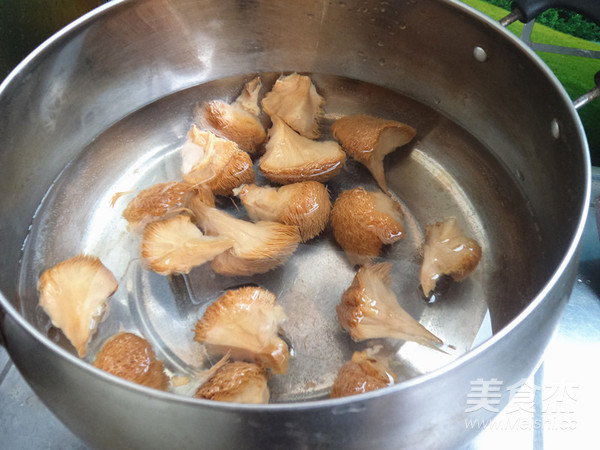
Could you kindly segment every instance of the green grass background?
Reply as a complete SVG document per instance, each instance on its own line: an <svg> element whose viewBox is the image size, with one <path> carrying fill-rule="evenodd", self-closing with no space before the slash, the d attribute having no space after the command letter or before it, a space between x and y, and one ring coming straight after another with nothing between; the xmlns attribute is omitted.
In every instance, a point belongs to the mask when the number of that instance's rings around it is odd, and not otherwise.
<svg viewBox="0 0 600 450"><path fill-rule="evenodd" d="M600 70L600 60L596 59L541 52L537 52L540 57L556 75L569 95L573 100L590 90L594 85L594 74ZM580 117L586 131L593 165L600 166L600 99L597 100L579 110ZM562 33L536 23L533 29L531 37L533 42L549 44L600 51L600 44L591 42ZM507 10L490 4L482 0L463 0L463 2L477 9L495 20L499 20L508 14ZM523 27L522 22L516 22L507 28L519 37Z"/></svg>

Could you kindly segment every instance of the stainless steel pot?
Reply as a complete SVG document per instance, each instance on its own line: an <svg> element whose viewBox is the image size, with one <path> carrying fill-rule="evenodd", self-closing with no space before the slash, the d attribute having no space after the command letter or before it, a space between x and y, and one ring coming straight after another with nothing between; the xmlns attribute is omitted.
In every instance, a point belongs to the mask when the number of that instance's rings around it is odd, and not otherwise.
<svg viewBox="0 0 600 450"><path fill-rule="evenodd" d="M104 6L69 26L29 56L0 86L1 233L4 256L0 265L4 342L16 365L41 399L72 431L92 446L106 448L235 447L454 448L476 434L464 421L490 418L494 414L483 407L468 413L467 397L475 381L496 379L509 387L530 374L537 366L574 284L579 241L589 201L590 169L584 132L571 102L553 75L532 52L498 25L455 1L335 2L129 0ZM194 320L201 310L195 295L208 281L205 271L184 280L192 298L180 298L176 287L140 271L130 272L118 249L127 239L105 205L117 188L143 185L173 176L176 159L170 159L186 134L196 100L216 96L229 97L247 76L260 72L269 84L279 72L309 72L327 101L325 122L355 111L402 119L418 129L415 145L386 159L389 185L405 202L411 227L409 243L387 255L406 276L396 288L406 294L406 307L437 334L457 346L458 354L445 359L404 346L392 348L406 363L403 381L390 388L346 399L326 400L328 376L319 377L308 369L318 359L324 372L339 364L351 350L346 335L333 328L313 332L320 344L301 350L302 321L293 322L289 329L297 348L296 367L320 379L316 389L285 396L285 387L301 387L301 375L273 382L281 403L258 406L213 403L150 390L115 378L78 359L37 306L35 282L41 270L77 252L93 250L123 270L122 290L113 301L117 311L137 311L135 319L114 313L100 328L98 342L121 326L139 328L166 344L159 354L179 368L190 361L168 345L173 338L152 313L159 302L168 316ZM422 225L445 215L454 214L483 242L485 256L476 275L431 306L420 303L414 292ZM305 246L296 263L259 280L285 298L304 276L306 296L288 299L287 310L300 303L297 312L331 324L331 303L316 308L311 299L349 284L353 270L338 257L331 277L321 254L311 259L311 246ZM471 349L487 311L493 336ZM350 161L342 179L370 182L362 169ZM346 187L348 181L331 182L333 195ZM343 345L341 350L320 345L327 340ZM327 235L319 244L330 251ZM227 287L215 282L214 291Z"/></svg>

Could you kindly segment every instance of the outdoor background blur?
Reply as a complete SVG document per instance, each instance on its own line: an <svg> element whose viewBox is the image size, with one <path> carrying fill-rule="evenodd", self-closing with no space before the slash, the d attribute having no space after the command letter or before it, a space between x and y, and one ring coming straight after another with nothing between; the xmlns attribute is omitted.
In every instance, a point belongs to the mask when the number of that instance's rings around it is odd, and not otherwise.
<svg viewBox="0 0 600 450"><path fill-rule="evenodd" d="M531 40L536 43L561 46L600 52L600 26L584 18L580 15L567 10L551 9L543 13L536 19L531 36ZM600 54L595 58L591 58L538 51L536 52L555 74L565 88L570 97L574 100L594 87L594 76L600 69ZM600 98L579 110L580 117L586 131L593 165L600 166ZM466 3L496 20L500 20L511 11L512 0L462 0ZM521 36L524 26L522 22L516 22L507 28L517 36Z"/></svg>

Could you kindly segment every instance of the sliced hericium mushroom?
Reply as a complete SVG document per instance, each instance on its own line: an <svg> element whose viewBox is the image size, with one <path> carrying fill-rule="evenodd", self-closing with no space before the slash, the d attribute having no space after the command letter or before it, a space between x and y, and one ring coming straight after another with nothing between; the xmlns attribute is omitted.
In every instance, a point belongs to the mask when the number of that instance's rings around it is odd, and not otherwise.
<svg viewBox="0 0 600 450"><path fill-rule="evenodd" d="M240 198L251 220L255 222L262 220L278 222L298 227L302 243L311 239L323 231L329 220L331 208L331 203L327 189L322 183L311 181L295 183L276 188L268 186L245 185L235 190L234 194Z"/></svg>
<svg viewBox="0 0 600 450"><path fill-rule="evenodd" d="M349 332L354 341L359 341L376 338L391 338L414 342L437 349L443 342L408 314L398 303L395 293L390 287L391 282L390 273L392 265L388 263L361 266L350 287L343 293L340 304L336 306L338 321L345 330Z"/></svg>
<svg viewBox="0 0 600 450"><path fill-rule="evenodd" d="M423 293L427 297L431 294L441 276L449 275L456 281L461 281L474 271L482 257L482 249L476 240L465 235L464 231L460 228L454 218L450 218L427 227L424 249L424 257L420 275L420 280Z"/></svg>
<svg viewBox="0 0 600 450"><path fill-rule="evenodd" d="M194 397L199 398L217 401L231 402L253 404L265 404L269 402L270 394L267 382L268 380L265 368L253 363L241 361L233 361L225 364L216 370L214 374L204 383L197 390Z"/></svg>
<svg viewBox="0 0 600 450"><path fill-rule="evenodd" d="M234 290L229 290L208 307L203 316L197 323L195 330L195 340L204 345L211 356L222 356L229 352L232 359L256 363L260 366L271 369L274 373L281 374L286 373L290 354L287 344L278 334L281 324L286 320L286 316L281 306L276 303L276 296L269 291L258 287L244 287Z"/></svg>
<svg viewBox="0 0 600 450"><path fill-rule="evenodd" d="M364 264L378 256L384 244L388 245L404 238L403 217L399 204L380 191L371 192L361 187L342 192L336 200L333 206L331 216L331 222L335 239L345 251L350 262L354 264Z"/></svg>
<svg viewBox="0 0 600 450"><path fill-rule="evenodd" d="M338 140L349 155L367 167L381 188L386 192L388 191L383 164L384 157L388 154L410 142L416 134L416 130L408 125L397 121L381 119L376 117L361 114L345 116L333 123L332 128L334 138Z"/></svg>
<svg viewBox="0 0 600 450"><path fill-rule="evenodd" d="M40 295L39 303L50 318L53 325L61 329L63 333L76 349L80 357L85 357L87 352L87 345L105 313L108 299L118 288L118 283L111 271L104 266L98 257L87 255L78 255L60 263L45 271L41 276L38 283L38 288Z"/></svg>
<svg viewBox="0 0 600 450"><path fill-rule="evenodd" d="M318 94L314 85L308 76L293 73L289 75L280 77L276 82L271 90L262 101L263 110L272 118L277 115L290 127L301 135L310 139L315 139L320 136L319 121L322 114L322 106L324 99Z"/></svg>
<svg viewBox="0 0 600 450"><path fill-rule="evenodd" d="M330 397L335 398L354 395L372 391L393 385L397 380L397 376L388 366L384 360L375 356L374 357L368 349L362 352L355 352L350 361L343 365L338 374L334 382Z"/></svg>
<svg viewBox="0 0 600 450"><path fill-rule="evenodd" d="M154 222L146 226L142 235L141 254L143 259L153 271L164 275L189 273L192 268L203 264L232 247L236 243L233 239L217 236L205 236L191 220L188 216L180 215L167 220Z"/></svg>
<svg viewBox="0 0 600 450"><path fill-rule="evenodd" d="M267 272L281 264L289 258L295 250L300 240L300 236L296 227L275 222L267 221L261 221L254 223L236 218L221 210L208 206L195 198L190 202L190 207L194 214L198 225L210 236L217 236L233 240L234 244L232 248L216 256L211 262L211 266L214 271L223 275L241 275L248 276Z"/></svg>
<svg viewBox="0 0 600 450"><path fill-rule="evenodd" d="M259 167L262 173L270 180L279 184L286 184L305 181L312 181L325 182L339 173L345 162L346 156L344 152L335 141L315 141L302 136L289 127L279 116L272 117L273 124L269 131L269 139L266 145L266 151L259 161Z"/></svg>
<svg viewBox="0 0 600 450"><path fill-rule="evenodd" d="M192 198L196 198L196 201L200 201L208 206L215 207L215 198L211 188L204 184L194 186L194 195L190 198L188 200L185 207L189 207Z"/></svg>
<svg viewBox="0 0 600 450"><path fill-rule="evenodd" d="M163 363L157 359L151 344L145 339L134 334L126 332L120 332L108 340L97 355L93 364L98 368L114 375L135 383L160 390L167 390L169 383L169 378L165 372Z"/></svg>
<svg viewBox="0 0 600 450"><path fill-rule="evenodd" d="M258 103L258 97L262 84L260 78L256 77L245 85L241 94L233 103L228 104L220 100L215 100L203 103L197 113L197 120L202 128L211 130L217 135L226 139L236 142L241 149L251 154L256 154L260 152L261 148L267 137L265 129L259 118L260 110Z"/></svg>
<svg viewBox="0 0 600 450"><path fill-rule="evenodd" d="M142 227L148 223L155 220L167 218L170 214L175 214L185 208L186 204L194 193L194 188L187 184L174 181L173 182L159 183L141 191L129 202L121 215L127 220L129 228L135 228Z"/></svg>
<svg viewBox="0 0 600 450"><path fill-rule="evenodd" d="M187 183L193 185L203 184L208 186L214 194L226 196L232 195L232 190L240 185L254 182L254 173L250 156L239 148L235 142L220 138L209 131L201 131L196 125L192 125L185 143L181 150L183 179Z"/></svg>

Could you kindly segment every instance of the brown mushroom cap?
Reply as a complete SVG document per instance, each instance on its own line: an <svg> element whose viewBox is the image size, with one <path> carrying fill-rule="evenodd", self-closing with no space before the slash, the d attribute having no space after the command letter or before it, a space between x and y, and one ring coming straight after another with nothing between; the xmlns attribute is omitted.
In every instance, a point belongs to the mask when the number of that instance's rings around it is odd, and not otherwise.
<svg viewBox="0 0 600 450"><path fill-rule="evenodd" d="M374 117L362 114L345 116L334 122L332 128L334 138L338 140L349 155L367 167L383 190L388 191L384 173L383 162L384 157L396 149L410 142L416 134L415 129L403 123Z"/></svg>
<svg viewBox="0 0 600 450"><path fill-rule="evenodd" d="M185 207L189 199L193 194L193 187L187 184L174 181L173 182L159 183L141 191L131 200L121 215L128 221L128 225L133 228L161 218L175 211L180 210Z"/></svg>
<svg viewBox="0 0 600 450"><path fill-rule="evenodd" d="M186 141L181 151L182 157L182 168L183 178L186 183L193 185L205 184L212 190L214 194L227 196L232 195L232 190L240 185L254 182L254 173L250 156L239 148L235 142L220 138L208 131L201 131L196 125L192 125Z"/></svg>
<svg viewBox="0 0 600 450"><path fill-rule="evenodd" d="M245 185L234 192L240 198L252 221L268 220L298 227L302 243L322 233L329 220L331 205L327 189L322 183L311 181L295 183L276 188L268 186Z"/></svg>
<svg viewBox="0 0 600 450"><path fill-rule="evenodd" d="M465 235L464 231L460 228L454 218L446 220L427 227L424 249L424 257L420 275L421 288L427 297L435 287L439 278L443 275L449 275L456 281L461 281L473 272L477 266L482 256L482 250L477 241Z"/></svg>
<svg viewBox="0 0 600 450"><path fill-rule="evenodd" d="M287 76L283 76L278 79L271 90L262 101L263 110L272 118L277 115L290 127L301 135L310 139L315 139L319 137L319 120L322 115L322 106L324 99L318 94L314 85L308 76L293 73Z"/></svg>
<svg viewBox="0 0 600 450"><path fill-rule="evenodd" d="M335 239L345 251L350 261L354 264L364 264L380 254L382 246L394 243L404 237L403 218L399 204L380 191L372 192L361 187L342 192L336 200L332 208L331 221Z"/></svg>
<svg viewBox="0 0 600 450"><path fill-rule="evenodd" d="M143 259L153 271L165 275L187 273L194 267L201 265L211 260L216 256L231 248L235 244L235 240L225 237L206 236L193 224L188 216L180 215L167 220L154 222L146 226L143 233L141 247L141 254Z"/></svg>
<svg viewBox="0 0 600 450"><path fill-rule="evenodd" d="M278 117L272 117L273 125L269 131L269 139L266 145L266 151L259 161L259 168L269 180L279 184L286 184L305 181L312 181L325 182L339 173L345 162L347 156L335 141L314 141L298 134Z"/></svg>
<svg viewBox="0 0 600 450"><path fill-rule="evenodd" d="M163 363L156 359L156 354L147 340L131 333L121 332L109 339L98 354L94 363L97 368L138 384L161 390L167 390L169 383L169 379L164 370Z"/></svg>
<svg viewBox="0 0 600 450"><path fill-rule="evenodd" d="M190 206L200 227L205 230L207 235L224 237L235 241L232 248L216 256L210 264L214 271L223 275L243 275L247 276L266 272L280 265L290 257L297 247L300 237L296 227L268 221L262 221L254 223L238 219L224 212L192 199Z"/></svg>
<svg viewBox="0 0 600 450"><path fill-rule="evenodd" d="M99 258L89 255L78 255L60 263L45 271L41 276L38 283L38 288L40 295L39 303L51 319L53 325L61 329L63 333L75 347L80 357L85 357L88 343L105 313L107 298L113 294L119 286L113 274L101 262Z"/></svg>
<svg viewBox="0 0 600 450"><path fill-rule="evenodd" d="M354 353L351 360L342 366L334 382L330 397L335 398L354 395L379 389L392 385L396 382L397 377L393 371L380 359L368 355L368 351Z"/></svg>
<svg viewBox="0 0 600 450"><path fill-rule="evenodd" d="M231 359L249 361L270 369L275 373L281 374L286 372L290 355L287 344L278 335L279 326L287 319L281 306L276 304L276 299L275 295L264 289L257 287L244 287L239 289L228 291L208 307L203 316L198 322L195 329L195 340L204 344L211 355L221 356L230 351Z"/></svg>
<svg viewBox="0 0 600 450"><path fill-rule="evenodd" d="M438 349L443 342L424 327L404 310L397 301L396 295L390 287L391 282L390 273L392 267L390 263L378 263L361 267L355 277L351 285L343 294L340 303L336 306L336 310L339 323L345 330L349 332L353 340L358 341L375 338L393 338L418 342L423 345Z"/></svg>
<svg viewBox="0 0 600 450"><path fill-rule="evenodd" d="M196 120L200 124L201 128L208 129L223 138L236 142L241 149L251 154L259 153L267 137L265 129L259 118L260 110L258 106L258 95L262 85L260 78L256 77L245 85L241 95L231 105L219 100L215 100L203 103L197 114Z"/></svg>
<svg viewBox="0 0 600 450"><path fill-rule="evenodd" d="M221 367L204 383L197 390L194 397L218 401L257 404L264 404L268 403L270 395L267 383L267 374L264 368L253 363L239 361L225 364Z"/></svg>

